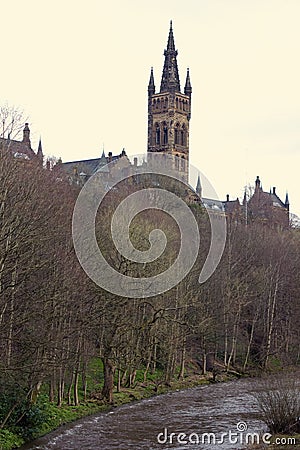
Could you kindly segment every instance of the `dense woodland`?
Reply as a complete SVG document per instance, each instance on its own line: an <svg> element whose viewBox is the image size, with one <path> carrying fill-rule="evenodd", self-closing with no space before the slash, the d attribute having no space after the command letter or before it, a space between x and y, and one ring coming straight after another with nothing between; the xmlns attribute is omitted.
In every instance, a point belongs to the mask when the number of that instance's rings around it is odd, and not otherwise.
<svg viewBox="0 0 300 450"><path fill-rule="evenodd" d="M73 249L71 226L73 207L80 188L72 186L56 171L43 168L33 162L23 161L11 157L4 149L0 149L0 422L0 428L8 428L22 423L41 392L47 393L50 403L76 405L90 396L89 373L92 362L98 359L103 369L103 384L99 393L107 403L113 402L113 390L135 385L137 371L142 371L144 379L158 371L161 383L170 383L174 377L183 378L190 363L199 374L232 370L244 373L258 369L271 369L300 363L299 331L300 327L300 231L296 229L283 230L275 229L259 224L228 223L226 248L221 263L211 278L201 286L197 279L209 245L209 223L201 205L190 205L202 231L202 238L199 258L190 274L177 286L167 293L147 299L133 299L115 296L101 289L88 278L80 266ZM109 199L98 212L97 233L99 244L110 263L125 274L135 274L141 269L123 260L111 246L108 225L113 204ZM162 259L148 268L148 273L164 270L167 261L172 262L178 248L178 231L168 216L161 213L158 219L168 238L169 247ZM132 242L141 249L146 248L149 232L155 226L155 214L145 213L132 222ZM119 190L121 198L129 186Z"/></svg>

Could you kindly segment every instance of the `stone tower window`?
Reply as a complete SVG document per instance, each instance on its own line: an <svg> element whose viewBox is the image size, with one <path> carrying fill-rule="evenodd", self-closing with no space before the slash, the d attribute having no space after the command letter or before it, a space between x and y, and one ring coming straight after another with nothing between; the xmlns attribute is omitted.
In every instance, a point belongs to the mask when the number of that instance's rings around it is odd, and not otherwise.
<svg viewBox="0 0 300 450"><path fill-rule="evenodd" d="M158 124L156 124L156 126L155 141L156 145L160 145L161 140L160 135L160 128Z"/></svg>
<svg viewBox="0 0 300 450"><path fill-rule="evenodd" d="M181 170L184 171L185 171L185 159L183 155L181 158Z"/></svg>
<svg viewBox="0 0 300 450"><path fill-rule="evenodd" d="M181 145L184 146L184 130L181 130Z"/></svg>
<svg viewBox="0 0 300 450"><path fill-rule="evenodd" d="M181 144L182 146L186 146L186 132L184 124L181 130Z"/></svg>
<svg viewBox="0 0 300 450"><path fill-rule="evenodd" d="M175 127L175 144L179 144L179 123L177 123Z"/></svg>
<svg viewBox="0 0 300 450"><path fill-rule="evenodd" d="M168 128L166 124L167 123L164 123L163 132L163 143L166 144L168 143Z"/></svg>

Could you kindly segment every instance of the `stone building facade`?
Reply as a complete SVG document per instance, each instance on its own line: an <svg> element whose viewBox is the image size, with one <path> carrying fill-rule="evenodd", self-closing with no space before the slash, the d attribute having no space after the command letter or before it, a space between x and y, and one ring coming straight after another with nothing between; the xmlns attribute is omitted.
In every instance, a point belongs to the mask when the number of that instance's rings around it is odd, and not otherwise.
<svg viewBox="0 0 300 450"><path fill-rule="evenodd" d="M189 123L191 116L191 101L192 89L190 80L189 69L187 71L184 92L181 92L179 75L177 61L177 52L175 45L173 31L171 21L166 51L163 52L165 57L160 87L160 91L156 93L154 79L153 68L151 68L150 78L148 88L148 136L147 151L150 158L152 153L163 153L169 155L175 156L174 161L175 166L174 169L181 172L185 181L188 181L189 159Z"/></svg>
<svg viewBox="0 0 300 450"><path fill-rule="evenodd" d="M148 120L147 159L149 160L154 153L165 154L172 165L173 170L180 173L186 183L189 179L189 129L191 114L191 104L192 90L189 69L187 69L184 91L181 92L176 50L172 24L171 21L167 43L167 47L164 52L164 62L159 92L156 93L153 68L151 68L148 90ZM286 228L289 226L289 201L287 196L284 203L278 196L275 188L269 192L263 192L259 178L257 177L254 190L250 197L246 195L241 203L239 199L230 200L228 194L225 201L204 197L206 192L202 193L201 181L199 177L195 189L191 188L189 196L190 202L201 203L216 214L225 214L231 221L248 224L257 221L267 225ZM95 172L102 172L105 188L109 189L113 182L114 162L122 160L122 169L126 176L139 174L139 166L137 160L131 163L124 149L119 155L113 155L110 151L106 157L104 150L100 158L88 159L63 163L62 166L70 181L82 186ZM194 190L195 195L191 194Z"/></svg>
<svg viewBox="0 0 300 450"><path fill-rule="evenodd" d="M21 160L36 161L42 165L44 156L43 155L42 144L40 139L36 153L32 148L31 144L29 124L26 122L23 131L23 138L21 141L14 139L10 139L10 137L4 138L6 137L0 137L0 150L8 152L14 157Z"/></svg>
<svg viewBox="0 0 300 450"><path fill-rule="evenodd" d="M258 223L275 228L287 229L290 225L289 211L290 207L288 194L287 193L284 203L279 197L276 192L276 187L274 187L268 192L263 190L259 176L256 177L254 191L250 193L245 192L242 204L239 199L229 200L229 195L227 195L227 199L223 203L225 212L228 218L232 221L249 225L253 223Z"/></svg>

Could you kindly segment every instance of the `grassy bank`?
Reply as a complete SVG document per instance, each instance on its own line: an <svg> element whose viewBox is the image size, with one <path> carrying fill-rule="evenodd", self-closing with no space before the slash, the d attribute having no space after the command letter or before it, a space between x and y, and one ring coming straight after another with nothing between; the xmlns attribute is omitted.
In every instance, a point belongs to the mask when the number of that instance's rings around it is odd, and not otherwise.
<svg viewBox="0 0 300 450"><path fill-rule="evenodd" d="M110 405L101 400L99 394L101 386L99 385L97 389L89 394L89 398L86 402L81 399L79 406L70 405L63 403L60 407L53 403L49 402L48 396L45 392L40 394L35 405L33 405L28 413L31 417L27 417L28 421L28 427L20 427L16 426L12 428L0 430L0 450L11 450L20 447L25 443L42 436L58 428L63 425L67 424L89 415L110 410L110 409L124 404L148 398L157 395L180 389L186 389L205 384L210 383L213 375L209 374L207 376L197 375L190 375L181 380L176 379L167 385L159 380L159 372L145 382L137 381L134 388L122 388L119 393L115 388L114 395L114 404ZM222 376L218 381L224 381L230 378L227 376Z"/></svg>
<svg viewBox="0 0 300 450"><path fill-rule="evenodd" d="M143 371L137 371L136 380L132 388L128 388L122 387L119 392L115 388L114 393L114 405L106 404L101 398L102 379L98 384L95 380L99 380L99 374L102 369L97 361L91 368L89 383L90 389L87 396L87 402L83 398L83 392L80 392L80 404L77 406L64 402L60 407L50 401L47 393L42 391L38 397L36 402L24 416L22 423L8 429L4 429L0 430L0 450L11 450L21 447L25 442L29 442L50 432L64 425L93 414L110 410L112 408L128 403L141 400L172 391L186 389L217 381L222 382L231 380L241 376L239 373L233 371L230 373L218 373L216 381L211 372L205 376L197 374L191 369L182 381L175 378L168 385L162 381L162 374L158 371L153 374L148 375L145 383L143 379ZM268 448L284 449L297 448L295 445L289 446L286 444L282 447L277 444L273 446L268 446ZM260 450L266 447L258 446L248 446L252 450ZM260 375L256 372L256 376Z"/></svg>

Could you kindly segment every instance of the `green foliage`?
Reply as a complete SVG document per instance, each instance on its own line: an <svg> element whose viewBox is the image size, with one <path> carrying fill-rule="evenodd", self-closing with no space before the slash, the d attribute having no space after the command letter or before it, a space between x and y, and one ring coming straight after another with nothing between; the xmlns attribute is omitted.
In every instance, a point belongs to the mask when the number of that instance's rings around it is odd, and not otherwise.
<svg viewBox="0 0 300 450"><path fill-rule="evenodd" d="M2 429L4 430L0 430L0 450L10 450L14 448L20 447L24 442L24 441L21 437L6 429Z"/></svg>
<svg viewBox="0 0 300 450"><path fill-rule="evenodd" d="M1 423L5 422L5 427L20 436L25 440L29 440L33 438L38 434L40 429L46 418L45 409L42 404L32 404L28 399L26 392L17 385L6 386L6 390L0 391L0 419Z"/></svg>
<svg viewBox="0 0 300 450"><path fill-rule="evenodd" d="M39 435L44 423L47 418L47 412L44 404L33 404L32 405L28 405L23 417L15 428L22 437L27 441L32 439Z"/></svg>
<svg viewBox="0 0 300 450"><path fill-rule="evenodd" d="M17 423L20 419L26 412L28 408L28 403L26 393L21 387L16 384L7 384L2 382L0 394L0 423L5 422L5 425L9 427Z"/></svg>

